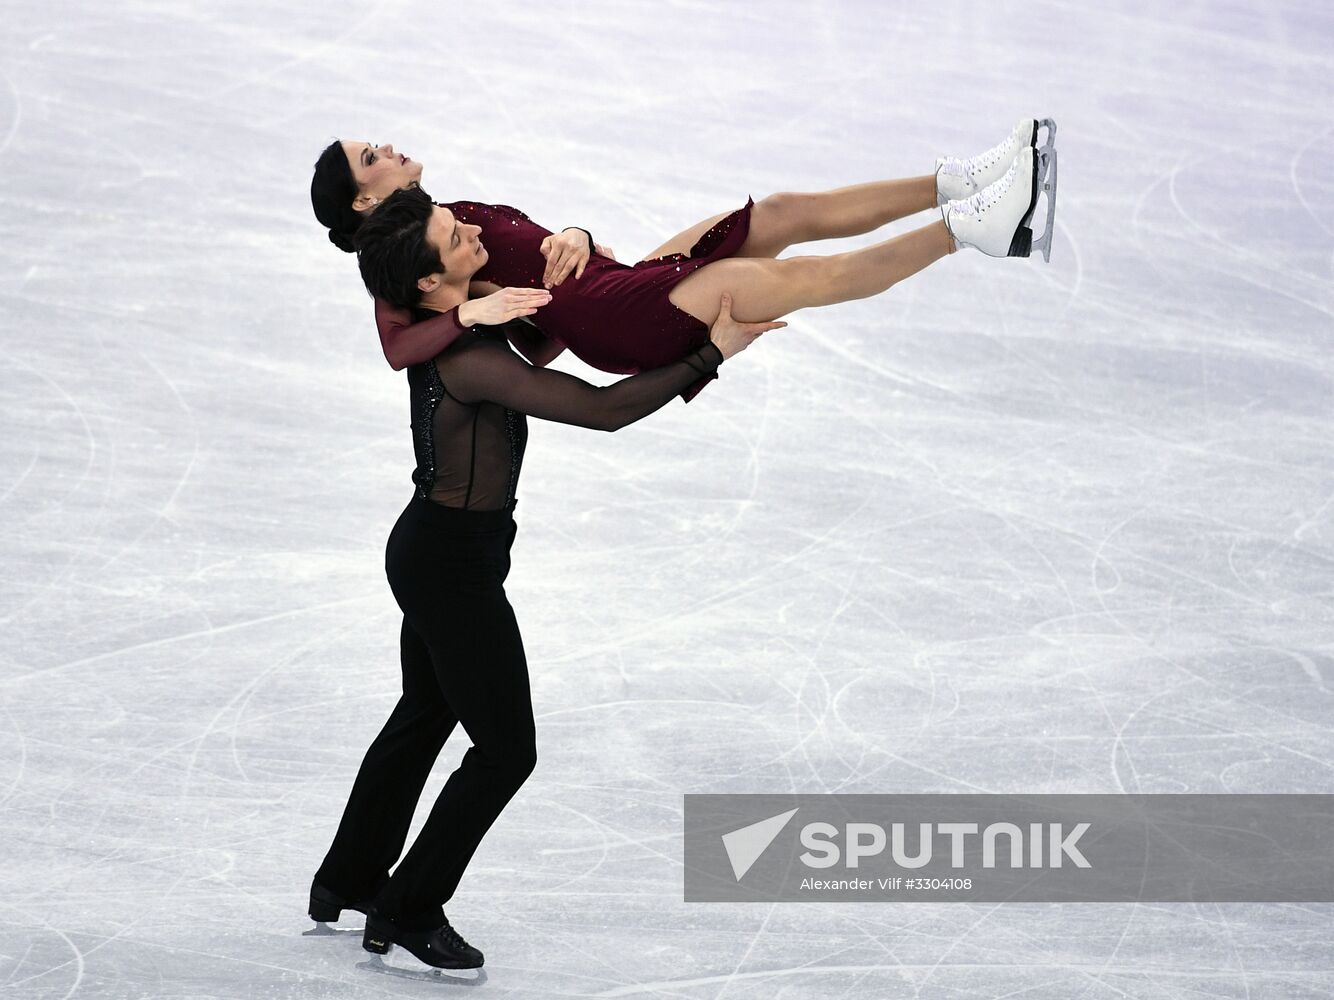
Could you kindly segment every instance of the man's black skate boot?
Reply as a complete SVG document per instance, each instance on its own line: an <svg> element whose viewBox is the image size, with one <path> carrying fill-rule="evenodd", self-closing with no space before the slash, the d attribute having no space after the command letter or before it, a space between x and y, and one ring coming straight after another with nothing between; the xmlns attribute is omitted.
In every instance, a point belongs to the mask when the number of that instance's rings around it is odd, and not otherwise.
<svg viewBox="0 0 1334 1000"><path fill-rule="evenodd" d="M442 925L434 929L417 931L401 929L382 915L372 906L367 914L363 945L366 950L378 954L387 954L395 943L404 948L424 963L437 968L454 969L480 968L484 962L483 954L464 940L452 927L446 919Z"/></svg>
<svg viewBox="0 0 1334 1000"><path fill-rule="evenodd" d="M308 911L311 918L318 922L333 923L339 920L342 910L349 909L366 914L378 890L365 899L356 900L348 899L325 887L317 880L312 880Z"/></svg>

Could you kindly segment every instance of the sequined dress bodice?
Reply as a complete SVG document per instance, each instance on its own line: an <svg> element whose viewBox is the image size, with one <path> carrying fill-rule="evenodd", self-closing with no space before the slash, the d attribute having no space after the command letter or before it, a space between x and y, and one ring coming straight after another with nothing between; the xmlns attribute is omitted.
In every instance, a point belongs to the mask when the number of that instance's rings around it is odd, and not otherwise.
<svg viewBox="0 0 1334 1000"><path fill-rule="evenodd" d="M709 341L708 326L670 302L671 290L698 268L738 252L746 241L753 202L748 200L746 206L717 222L688 251L626 265L594 252L588 259L581 276L571 275L551 290L551 301L530 318L543 334L567 348L586 363L608 373L631 374L669 364ZM481 227L480 237L489 257L472 278L504 287L540 288L547 263L540 246L551 231L537 224L519 209L506 205L463 201L443 203L460 221ZM688 399L703 385L702 381L685 393Z"/></svg>

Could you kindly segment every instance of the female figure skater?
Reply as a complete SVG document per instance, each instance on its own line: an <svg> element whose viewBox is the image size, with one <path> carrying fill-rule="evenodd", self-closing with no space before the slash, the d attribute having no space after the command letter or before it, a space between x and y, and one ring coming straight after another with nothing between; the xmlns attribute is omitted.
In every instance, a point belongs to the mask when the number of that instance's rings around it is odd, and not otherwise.
<svg viewBox="0 0 1334 1000"><path fill-rule="evenodd" d="M1025 118L996 147L968 160L941 158L933 175L867 184L815 194L781 193L701 222L672 238L633 267L618 263L577 230L555 235L510 206L455 201L446 205L468 233L476 227L489 259L474 277L473 295L493 295L415 326L399 303L377 302L377 319L387 358L396 369L430 357L481 315L526 316L543 309L534 323L556 343L550 356L523 352L541 364L565 345L589 365L608 372L627 373L662 364L705 342L722 290L731 291L738 320L766 321L806 306L830 304L876 294L964 245L994 256L1028 256L1033 242L1029 226L1040 190L1047 193L1047 229L1037 245L1049 257L1055 204L1055 123ZM348 142L330 144L317 163L311 199L333 242L350 249L362 219L393 192L420 182L421 165L385 146ZM942 220L869 248L835 255L774 259L793 243L855 235L938 204ZM1040 128L1047 128L1047 141L1039 152L1035 142ZM682 398L691 399L708 379L689 387Z"/></svg>
<svg viewBox="0 0 1334 1000"><path fill-rule="evenodd" d="M660 366L600 389L564 373L531 366L511 351L495 328L480 327L464 332L439 356L409 368L416 490L388 539L385 570L403 617L401 632L403 695L363 762L333 843L311 886L310 915L317 921L336 920L344 907L367 913L363 946L381 955L397 943L429 965L444 968L478 968L484 957L449 925L441 905L450 899L481 838L536 765L535 731L526 662L520 634L504 589L516 527L512 514L527 435L526 416L614 431L652 412L764 333L784 323L737 324L723 299L706 343ZM447 211L435 208L421 190L409 189L396 195L360 227L361 265L370 274L394 275L399 260L427 254L450 279L420 297L424 312L450 308L485 261L475 238L453 242ZM418 797L441 747L457 722L462 724L473 744L447 782L416 840L390 877L387 871L402 851Z"/></svg>

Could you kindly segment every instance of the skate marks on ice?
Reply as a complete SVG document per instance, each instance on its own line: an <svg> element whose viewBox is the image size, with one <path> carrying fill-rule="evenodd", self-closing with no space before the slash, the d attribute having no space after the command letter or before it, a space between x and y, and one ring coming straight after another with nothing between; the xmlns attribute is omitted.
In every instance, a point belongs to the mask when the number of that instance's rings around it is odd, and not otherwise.
<svg viewBox="0 0 1334 1000"><path fill-rule="evenodd" d="M16 432L0 443L5 648L0 673L0 825L14 849L0 875L0 993L27 999L344 1000L482 983L362 949L359 916L310 930L295 914L366 744L397 695L396 612L378 566L412 468L401 376L384 366L354 267L312 228L303 187L319 145L338 134L419 145L441 195L513 202L547 225L587 224L626 256L744 197L910 175L1032 109L1059 120L1068 178L1049 267L956 257L878 298L798 313L788 336L765 338L690 406L675 404L611 439L535 422L511 592L528 643L543 763L488 835L460 891L480 911L493 991L515 1000L584 996L830 1000L1021 995L1028 999L1331 996L1327 907L686 907L680 902L679 805L682 791L845 790L1276 791L1328 787L1330 659L1329 268L1334 216L1327 46L1334 24L1319 6L1110 7L1049 9L973 5L967 19L857 18L855 5L589 5L570 23L528 4L413 8L413 52L396 40L408 8L334 3L318 21L284 7L127 5L79 19L65 0L14 23L0 78L0 145L19 175L0 277L11 339L0 377ZM448 127L413 102L454 91L439 74L458 17L503 28L521 57L507 73L476 67L482 111ZM550 92L571 52L595 57L598 74ZM463 752L448 745L429 788L436 789ZM1054 39L1032 73L1033 38Z"/></svg>

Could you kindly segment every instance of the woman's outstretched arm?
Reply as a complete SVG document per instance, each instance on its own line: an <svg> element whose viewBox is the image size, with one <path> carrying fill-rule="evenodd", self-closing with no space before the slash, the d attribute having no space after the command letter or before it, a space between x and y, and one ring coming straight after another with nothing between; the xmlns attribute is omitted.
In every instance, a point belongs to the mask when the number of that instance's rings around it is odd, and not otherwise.
<svg viewBox="0 0 1334 1000"><path fill-rule="evenodd" d="M414 324L409 310L392 305L384 300L375 298L375 319L385 357L394 370L401 370L413 364L421 363L435 356L455 341L467 329L458 322L457 308Z"/></svg>

